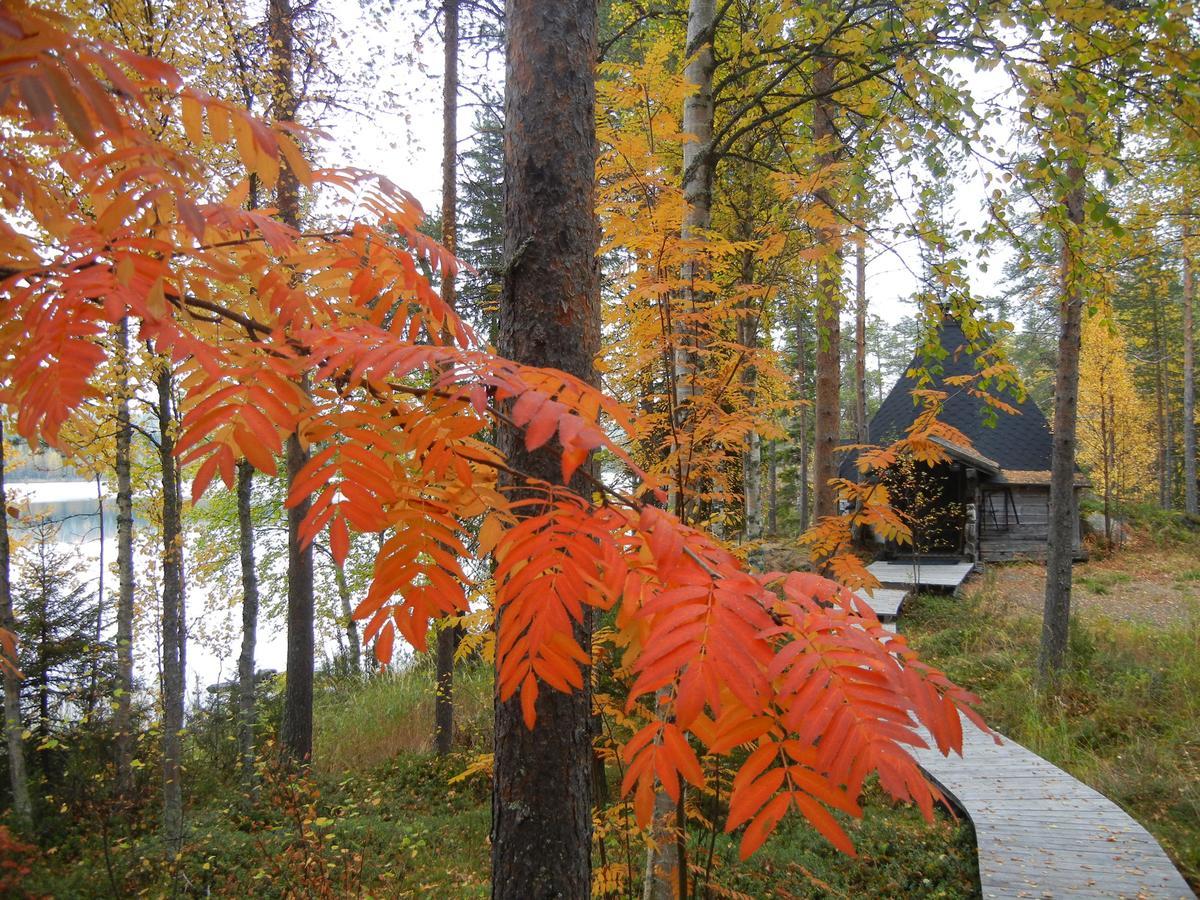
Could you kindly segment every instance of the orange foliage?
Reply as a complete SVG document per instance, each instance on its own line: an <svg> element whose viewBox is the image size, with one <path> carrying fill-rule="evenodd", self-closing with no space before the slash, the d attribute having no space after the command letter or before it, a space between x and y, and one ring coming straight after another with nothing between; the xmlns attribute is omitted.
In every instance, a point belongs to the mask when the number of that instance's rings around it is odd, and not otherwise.
<svg viewBox="0 0 1200 900"><path fill-rule="evenodd" d="M273 472L275 453L294 431L315 450L288 501L315 496L304 530L307 539L328 528L334 556L344 558L350 529L385 534L370 592L355 612L380 661L390 658L396 631L420 648L432 619L468 609L462 560L471 556L467 523L485 515L478 554L496 551L497 605L504 609L496 645L500 696L520 694L529 727L535 726L539 691L580 688L589 657L571 635L585 608L616 609L617 642L635 679L628 709L642 715L638 697L655 694L656 710L623 749L639 820L648 821L656 782L676 796L680 781L702 782L698 753L726 754L743 745L754 749L734 784L730 829L747 822L742 853L752 853L787 810L795 808L840 848L851 847L826 807L857 812L856 797L871 771L894 796L915 799L928 814L935 794L903 746L922 745L919 726L927 728L943 752L960 749L959 714L974 699L928 667L842 587L813 575L753 575L713 538L657 508L596 483L592 501L520 476L483 437L493 421L523 430L530 449L556 440L566 479L600 446L626 458L606 429L628 434L631 419L620 406L570 375L502 360L483 348L419 273L418 260L448 271L455 261L417 230L421 212L412 198L383 179L355 170L309 170L293 141L305 138L292 124L266 122L186 88L170 67L72 34L67 22L33 8L9 3L0 13L0 108L8 135L0 162L0 275L6 313L0 329L0 400L16 409L21 434L54 440L62 423L90 396L107 329L126 316L138 320L141 337L175 362L184 396L179 453L195 467L194 499L218 476L232 486L237 458ZM305 182L358 201L361 221L341 231L304 235L240 206L240 186L225 184L197 155L154 141L147 126L152 103L155 115L179 115L189 140L236 145L245 170L270 183L285 163ZM499 487L497 472L506 470L520 488L516 496Z"/></svg>

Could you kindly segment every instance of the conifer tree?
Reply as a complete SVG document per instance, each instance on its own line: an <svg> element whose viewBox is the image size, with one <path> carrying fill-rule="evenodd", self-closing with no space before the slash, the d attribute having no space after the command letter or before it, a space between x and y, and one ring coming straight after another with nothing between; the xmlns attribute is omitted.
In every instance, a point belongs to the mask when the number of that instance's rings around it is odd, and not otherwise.
<svg viewBox="0 0 1200 900"><path fill-rule="evenodd" d="M505 258L498 349L516 362L555 367L589 382L595 380L593 362L599 349L600 324L594 200L596 8L592 0L568 0L552 4L513 0L509 4L505 132ZM569 693L552 690L539 691L536 700L537 730L528 728L517 696L496 703L492 844L492 896L498 900L523 900L534 897L588 897L591 885L591 698L587 673L580 688ZM545 447L530 452L521 434L502 428L499 442L510 467L554 484L563 481L559 455ZM590 616L574 624L574 638L585 654L590 646ZM577 473L576 485L586 491L586 481ZM504 612L500 610L497 627L503 634Z"/></svg>

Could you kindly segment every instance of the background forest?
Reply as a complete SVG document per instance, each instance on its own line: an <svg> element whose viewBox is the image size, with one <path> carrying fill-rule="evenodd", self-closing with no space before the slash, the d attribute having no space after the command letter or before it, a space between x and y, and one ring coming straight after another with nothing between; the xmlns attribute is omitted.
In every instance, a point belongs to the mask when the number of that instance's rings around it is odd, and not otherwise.
<svg viewBox="0 0 1200 900"><path fill-rule="evenodd" d="M972 708L1118 801L1153 832L1192 885L1200 884L1198 510L1193 308L1200 199L1200 13L1191 1L708 0L304 1L6 3L0 23L1 197L0 322L0 627L6 653L0 891L18 896L532 896L540 889L582 896L973 896L978 888L970 826L945 814L908 758L870 749L919 721L945 752L957 744L945 717ZM918 524L874 481L838 478L846 447L858 451L860 475L945 460L937 441L966 439L937 421L945 392L917 390L912 430L878 448L867 423L902 375L928 388L945 362L937 328L954 318L981 364L959 387L986 400L1003 429L1006 392L1032 397L1054 423L1056 487L1068 499L1076 465L1088 478L1092 562L1078 568L1052 533L1049 565L1005 568L960 602L928 598L898 645L838 587L868 584L862 529L911 545ZM840 734L827 687L804 688L805 652L897 673L861 738ZM397 147L440 144L440 200L425 211L402 187L428 189ZM1141 618L1110 597L1162 565L1171 596ZM532 796L541 835L523 835L504 810ZM575 863L564 866L527 858L547 841ZM1156 775L1117 761L1154 758Z"/></svg>

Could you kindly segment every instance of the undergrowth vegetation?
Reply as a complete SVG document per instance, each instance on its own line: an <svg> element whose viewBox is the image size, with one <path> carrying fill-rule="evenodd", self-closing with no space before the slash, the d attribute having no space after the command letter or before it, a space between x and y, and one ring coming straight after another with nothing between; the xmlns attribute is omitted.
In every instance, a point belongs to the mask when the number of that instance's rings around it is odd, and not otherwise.
<svg viewBox="0 0 1200 900"><path fill-rule="evenodd" d="M1041 619L997 590L994 578L987 577L969 597L921 596L906 606L903 630L922 657L943 668L953 680L981 695L983 716L994 728L1075 776L1116 802L1154 834L1194 888L1200 885L1200 672L1200 608L1193 602L1183 620L1160 625L1122 620L1095 613L1073 617L1068 666L1054 691L1038 691L1036 659ZM1127 570L1087 586L1094 591L1136 576L1137 554L1123 556Z"/></svg>
<svg viewBox="0 0 1200 900"><path fill-rule="evenodd" d="M12 864L30 869L22 890L35 897L210 896L275 898L402 897L464 898L489 896L490 784L485 756L491 750L492 680L488 666L467 663L456 672L457 741L462 750L445 759L431 755L429 738L433 716L433 673L427 660L364 681L334 676L318 682L314 771L304 778L288 777L268 746L260 763L257 789L252 796L239 792L224 740L228 724L214 712L195 717L189 740L188 772L199 790L187 811L188 837L178 861L169 863L152 815L159 799L150 791L138 811L93 804L89 816L70 816L49 853L19 844L0 852ZM738 835L715 834L701 825L704 815L727 810L722 802L699 801L689 842L695 896L756 897L976 897L976 861L971 826L942 811L928 824L914 807L895 804L873 783L866 793L862 821L836 814L857 847L857 858L843 856L801 820L785 820L777 837L747 864L738 861ZM632 818L626 803L599 812L593 864L599 881L608 876L609 890L598 884L597 897L641 897L643 846L635 835L611 823ZM618 794L618 771L609 766L610 796Z"/></svg>

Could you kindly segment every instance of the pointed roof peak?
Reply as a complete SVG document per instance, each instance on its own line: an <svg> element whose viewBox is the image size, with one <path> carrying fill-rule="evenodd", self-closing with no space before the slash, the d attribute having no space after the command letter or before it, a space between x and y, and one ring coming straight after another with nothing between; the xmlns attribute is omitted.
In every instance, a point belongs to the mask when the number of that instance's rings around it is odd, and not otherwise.
<svg viewBox="0 0 1200 900"><path fill-rule="evenodd" d="M973 341L967 337L958 318L943 307L943 318L937 326L941 359L926 356L926 347L918 347L908 368L887 396L869 424L868 434L871 444L887 444L902 437L922 409L911 394L924 387L947 393L939 419L966 435L972 442L971 450L1000 469L1030 472L1048 471L1051 465L1052 437L1046 417L1033 400L1013 386L982 385L975 388L987 391L1018 411L1015 415L993 408L965 386L945 383L949 377L977 374L992 363L981 358L993 344L987 323L983 323L983 336ZM922 371L929 376L929 384L919 384L913 373ZM853 471L852 460L843 462L843 474L849 476Z"/></svg>

